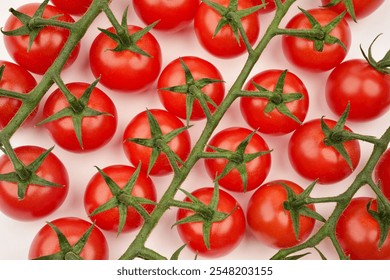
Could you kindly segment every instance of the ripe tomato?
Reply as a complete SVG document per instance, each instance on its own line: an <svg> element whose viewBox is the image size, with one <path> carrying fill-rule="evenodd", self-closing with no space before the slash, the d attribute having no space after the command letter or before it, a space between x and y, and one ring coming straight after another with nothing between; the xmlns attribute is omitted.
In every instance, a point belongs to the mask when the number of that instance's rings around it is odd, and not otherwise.
<svg viewBox="0 0 390 280"><path fill-rule="evenodd" d="M327 146L324 142L325 137L321 127L321 119L314 119L305 123L296 130L291 136L288 147L289 158L292 165L297 172L302 176L312 181L318 179L318 183L323 184L330 184L340 181L350 175L352 171L345 158L332 146ZM342 143L351 160L351 161L354 170L358 164L360 159L360 146L358 140L353 140ZM332 129L335 125L336 121L324 119L325 123ZM343 128L348 131L352 131L346 126Z"/></svg>
<svg viewBox="0 0 390 280"><path fill-rule="evenodd" d="M146 172L148 171L150 159L152 152L152 148L144 146L128 141L129 138L136 138L151 139L151 131L148 119L147 111L144 111L135 116L126 127L123 137L123 146L125 154L132 164L136 166L141 162L141 169ZM159 109L153 109L149 111L157 121L160 126L163 136L177 129L183 128L184 126L183 122L170 112ZM191 144L190 140L190 136L187 129L173 138L168 144L170 148L180 159L184 161L190 153ZM150 171L150 175L165 175L172 172L172 168L166 155L161 151L153 167Z"/></svg>
<svg viewBox="0 0 390 280"><path fill-rule="evenodd" d="M31 244L28 257L30 259L34 259L58 253L61 251L58 237L56 232L47 224L38 231ZM96 227L94 227L79 256L83 259L88 260L104 260L109 258L109 248L105 237L101 231ZM74 217L63 217L50 222L62 232L71 246L74 246L92 225L91 223L82 219Z"/></svg>
<svg viewBox="0 0 390 280"><path fill-rule="evenodd" d="M161 101L165 108L180 118L186 119L186 106L188 98L193 98L193 93L180 93L164 90L162 88L172 87L186 84L190 87L191 84L187 84L185 71L179 59L175 59L165 67L158 79L158 93ZM194 80L198 81L205 78L218 80L222 81L223 79L221 74L217 68L214 65L207 61L198 57L187 56L181 58L184 63L189 69ZM223 99L225 91L224 83L220 82L211 83L199 89L205 94L217 105L221 103ZM191 120L198 120L204 118L206 116L198 100L195 100L192 108ZM208 107L211 113L216 109L212 104L208 103Z"/></svg>
<svg viewBox="0 0 390 280"><path fill-rule="evenodd" d="M356 197L358 198L353 198L339 219L336 226L336 235L345 254L352 260L378 260L383 259L390 260L390 238L388 237L380 249L378 249L380 234L380 229L379 224L370 214L367 210L367 206L371 200L372 202L370 209L376 211L377 209L377 203L374 199L367 197Z"/></svg>
<svg viewBox="0 0 390 280"><path fill-rule="evenodd" d="M161 50L158 42L152 34L148 31L142 38L137 41L136 46L151 56L149 57L129 50L117 51L112 50L117 47L117 43L112 39L103 33L99 34L92 43L89 53L91 70L96 78L100 77L100 82L105 86L111 89L123 91L127 93L144 89L156 80L161 70L162 58ZM128 29L130 35L141 30L141 27L129 25ZM115 33L114 27L106 29L111 32Z"/></svg>
<svg viewBox="0 0 390 280"><path fill-rule="evenodd" d="M133 5L135 11L142 21L148 25L160 20L158 24L154 28L162 31L166 31L175 32L180 30L189 25L193 21L195 13L199 5L199 0L174 1L160 0L133 0Z"/></svg>
<svg viewBox="0 0 390 280"><path fill-rule="evenodd" d="M362 59L347 60L334 68L329 76L326 85L326 99L329 106L339 117L344 111L349 102L350 104L350 111L348 116L350 120L361 121L367 121L372 120L382 115L387 112L390 106L390 76L384 73L379 72L369 65L367 61Z"/></svg>
<svg viewBox="0 0 390 280"><path fill-rule="evenodd" d="M274 135L286 134L296 129L301 124L282 113L275 107L270 113L265 113L266 106L269 102L278 105L283 103L281 98L277 100L272 98L269 100L266 98L244 98L246 97L240 99L240 106L241 112L245 120L252 128L257 129L261 132ZM293 93L298 93L302 94L302 99L284 103L287 108L299 121L303 122L307 114L309 103L309 96L306 88L302 81L294 74L287 71L284 85L282 89L284 94ZM253 82L270 91L274 92L279 79L283 71L279 70L268 70L257 74L245 85L245 90L252 91L256 91L257 90L253 83Z"/></svg>
<svg viewBox="0 0 390 280"><path fill-rule="evenodd" d="M293 246L305 241L314 229L315 219L305 216L299 215L299 238L296 239L292 220L290 212L284 208L284 202L287 201L287 192L284 185L287 185L295 194L299 194L303 192L303 188L293 182L285 180L279 180L266 183L256 190L251 197L248 203L247 213L246 217L248 222L248 226L257 240L268 246L276 248L285 248ZM315 211L314 205L307 205L308 208Z"/></svg>
<svg viewBox="0 0 390 280"><path fill-rule="evenodd" d="M222 17L219 13L205 3L201 3L195 15L194 22L195 33L202 47L212 54L219 57L226 58L232 58L244 53L247 49L240 35L240 43L239 45L232 29L229 24L223 26L221 30L214 36L215 31L218 24ZM250 43L254 44L258 37L260 30L260 24L256 13L255 13L241 19L242 24ZM242 10L254 6L252 0L238 0L238 10ZM212 2L215 2L228 8L229 0L216 0Z"/></svg>
<svg viewBox="0 0 390 280"><path fill-rule="evenodd" d="M379 8L379 6L385 1L383 0L352 0L353 5L356 18L359 19L363 18L369 15ZM344 1L339 1L340 3L330 7L329 8L339 13L343 12L346 8L344 3L342 2ZM332 1L330 0L321 0L323 5L327 5Z"/></svg>
<svg viewBox="0 0 390 280"><path fill-rule="evenodd" d="M4 36L5 47L12 58L25 69L37 74L44 74L49 67L50 67L61 51L69 36L69 31L63 28L51 27L50 26L41 29L32 44L30 49L28 49L30 41L29 35L13 36ZM46 5L43 15L44 19L55 17L59 21L73 23L74 21L72 17L61 10L51 5ZM20 28L22 25L21 21L12 14L5 23L4 31L10 31ZM29 3L18 8L17 11L32 17L40 5L39 3ZM69 67L74 62L78 55L80 47L79 43L72 52L63 68Z"/></svg>
<svg viewBox="0 0 390 280"><path fill-rule="evenodd" d="M177 225L177 229L181 238L191 250L207 257L220 257L229 253L236 248L241 241L245 233L246 224L245 220L245 216L242 208L233 196L222 190L219 190L219 198L216 211L228 214L230 214L228 217L221 221L212 223L210 233L210 248L208 249L204 241L203 222L191 222ZM194 196L206 205L209 205L212 199L215 188L205 187L196 190L191 194ZM193 210L183 209L182 208L178 210L176 220L178 221L194 214ZM188 196L185 201L190 202Z"/></svg>
<svg viewBox="0 0 390 280"><path fill-rule="evenodd" d="M390 149L388 149L381 157L375 168L374 175L376 181L380 181L380 185L383 193L390 201Z"/></svg>
<svg viewBox="0 0 390 280"><path fill-rule="evenodd" d="M51 0L51 1L54 5L68 14L81 15L85 13L93 1L94 0Z"/></svg>
<svg viewBox="0 0 390 280"><path fill-rule="evenodd" d="M0 80L0 88L6 90L12 91L24 94L25 93L29 93L37 84L36 80L30 73L20 66L16 64L6 61L0 61L0 66L4 65L5 66L3 74ZM22 101L12 98L4 97L0 97L0 128L5 127L14 116L22 104ZM36 108L30 115L27 119L27 122L34 118L37 112Z"/></svg>
<svg viewBox="0 0 390 280"><path fill-rule="evenodd" d="M350 47L351 41L351 32L348 24L346 20L343 18L329 34L340 40L344 45L346 49L336 43L334 44L327 44L325 43L322 51L317 51L312 40L291 36L282 36L282 49L287 59L293 64L301 68L312 71L327 71L335 67L343 61ZM339 14L329 9L317 8L306 11L315 18L321 26L325 26L338 16ZM287 24L286 28L291 29L311 29L312 26L307 17L303 13L299 13L292 18Z"/></svg>
<svg viewBox="0 0 390 280"><path fill-rule="evenodd" d="M47 128L55 142L64 149L74 152L88 152L99 148L108 143L115 133L117 126L117 112L113 102L100 88L94 87L87 104L89 108L104 114L95 116L87 116L82 118L81 125L82 147L76 135L74 122L72 117L68 116L49 122L45 123L45 127ZM56 89L48 98L43 109L43 114L45 118L52 116L62 110L68 108L79 116L77 110L70 109L70 105L65 96L60 89ZM66 84L69 91L78 99L83 95L86 90L90 85L86 83L78 82Z"/></svg>
<svg viewBox="0 0 390 280"><path fill-rule="evenodd" d="M239 158L237 163L245 164L245 168L247 176L247 182L246 189L239 170L235 167L224 176L218 182L220 186L230 191L241 192L250 191L260 186L267 176L270 170L271 162L271 157L269 153L267 153L252 160L246 163L241 162ZM221 148L230 151L235 151L245 138L249 136L252 132L251 130L239 127L232 127L223 130L213 136L206 149L207 152L214 152L213 147ZM210 177L214 179L223 172L229 161L225 158L215 158L211 159L204 159L206 170ZM268 146L264 139L257 133L253 134L253 135L245 149L245 155L261 152L265 152L269 150Z"/></svg>
<svg viewBox="0 0 390 280"><path fill-rule="evenodd" d="M18 220L36 220L46 216L52 213L62 205L67 195L69 187L69 182L67 170L61 161L54 154L50 152L41 165L35 173L39 177L52 183L58 184L60 186L53 187L49 187L31 184L27 186L26 194L23 199L19 199L18 194L18 187L17 183L4 181L0 181L0 209L3 213L12 218ZM16 154L21 161L27 166L34 162L46 150L40 147L34 146L21 146L14 149ZM6 155L0 156L0 174L5 174L15 172L14 166Z"/></svg>
<svg viewBox="0 0 390 280"><path fill-rule="evenodd" d="M109 187L100 173L96 173L89 182L86 188L84 196L84 206L87 213L91 220L101 229L116 232L118 232L118 228L120 219L120 214L118 206L108 210L91 216L91 213L114 197L112 190ZM145 173L141 171L138 176L135 184L132 189L131 193L133 196L145 198L156 202L156 192L155 187L150 177L147 177ZM116 183L120 189L124 188L136 170L134 167L122 165L112 165L101 170ZM143 219L134 207L127 207L126 220L122 232L132 231L142 225ZM155 205L145 204L141 206L144 207L147 212L151 213Z"/></svg>

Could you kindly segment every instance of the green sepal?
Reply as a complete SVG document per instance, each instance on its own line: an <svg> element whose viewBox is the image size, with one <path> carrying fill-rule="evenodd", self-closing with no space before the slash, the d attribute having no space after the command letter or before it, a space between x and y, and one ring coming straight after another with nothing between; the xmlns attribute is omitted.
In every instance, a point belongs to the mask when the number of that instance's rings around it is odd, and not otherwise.
<svg viewBox="0 0 390 280"><path fill-rule="evenodd" d="M342 2L345 6L346 10L351 17L356 23L357 21L356 16L353 3L353 0L331 0L328 4L324 5L325 8L334 6Z"/></svg>
<svg viewBox="0 0 390 280"><path fill-rule="evenodd" d="M305 253L296 255L290 256L285 257L283 260L298 260L306 256L312 254L309 252Z"/></svg>
<svg viewBox="0 0 390 280"><path fill-rule="evenodd" d="M370 200L366 207L367 211L378 223L379 224L380 236L378 244L378 250L381 249L389 234L390 226L390 204L387 200L377 199L377 211L371 210L371 205L373 200Z"/></svg>
<svg viewBox="0 0 390 280"><path fill-rule="evenodd" d="M188 245L186 244L183 245L176 250L172 255L170 259L171 260L179 260L179 257L184 248Z"/></svg>
<svg viewBox="0 0 390 280"><path fill-rule="evenodd" d="M390 50L388 50L384 57L381 60L377 61L373 58L372 52L372 48L375 41L383 34L378 34L375 38L370 45L368 50L368 54L366 54L362 48L360 44L360 49L362 54L368 63L375 69L380 72L385 74L390 75Z"/></svg>
<svg viewBox="0 0 390 280"><path fill-rule="evenodd" d="M314 245L314 248L320 256L322 260L327 260L327 259L323 253L316 247Z"/></svg>

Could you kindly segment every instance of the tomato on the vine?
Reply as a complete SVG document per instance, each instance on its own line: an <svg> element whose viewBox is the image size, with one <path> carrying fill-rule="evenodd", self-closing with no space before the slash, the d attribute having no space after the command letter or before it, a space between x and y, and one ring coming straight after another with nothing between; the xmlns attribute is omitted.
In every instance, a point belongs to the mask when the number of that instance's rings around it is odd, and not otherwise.
<svg viewBox="0 0 390 280"><path fill-rule="evenodd" d="M96 173L89 181L84 194L84 206L87 213L91 220L101 229L111 231L118 232L118 227L120 223L120 215L124 215L119 208L121 205L99 213L91 215L96 209L114 198L114 194L102 175L101 173ZM136 173L136 168L124 165L113 165L100 170L107 176L113 180L118 187L122 189L126 186L131 178ZM138 176L131 190L131 195L135 197L145 198L152 201L156 202L156 192L155 187L151 178L141 171ZM122 232L127 232L136 229L142 224L143 220L141 216L134 207L128 206L126 212L126 217ZM150 214L153 210L155 205L147 204L140 204ZM124 198L127 194L123 193L123 197L117 197L117 200L124 205L120 200Z"/></svg>
<svg viewBox="0 0 390 280"><path fill-rule="evenodd" d="M193 20L196 12L199 5L200 0L173 1L161 0L133 0L133 5L135 11L142 21L148 25L159 20L159 23L155 27L155 29L165 31L175 32L180 30L184 28L190 24Z"/></svg>
<svg viewBox="0 0 390 280"><path fill-rule="evenodd" d="M329 35L340 41L343 45L343 46L338 43L326 43L325 37L318 40L322 44L322 50L320 51L315 48L317 44L313 41L308 39L292 36L282 36L282 49L288 61L301 68L311 71L327 71L333 68L342 62L346 56L351 44L351 33L350 28L346 20L342 19L330 32ZM335 19L339 14L329 9L321 8L306 10L321 26L325 26ZM292 17L285 27L292 30L305 29L309 30L313 27L308 18L302 12ZM325 40L325 42L321 42L321 40Z"/></svg>
<svg viewBox="0 0 390 280"><path fill-rule="evenodd" d="M53 63L60 53L68 38L70 33L68 29L49 26L39 29L39 32L30 46L30 35L4 36L4 40L7 51L16 62L27 70L37 74L44 74L46 71ZM47 19L55 17L58 21L73 23L74 19L69 15L65 13L61 10L51 5L47 5L44 10L42 18ZM6 22L4 28L5 31L10 31L15 30L23 26L21 21L15 16L11 15ZM40 4L38 3L30 3L22 6L17 9L18 12L23 13L31 17L36 11ZM74 62L78 55L80 48L80 44L77 44L64 66L64 69L68 67Z"/></svg>
<svg viewBox="0 0 390 280"><path fill-rule="evenodd" d="M86 12L93 1L94 0L51 0L52 3L57 7L67 13L77 15L81 15L85 13Z"/></svg>
<svg viewBox="0 0 390 280"><path fill-rule="evenodd" d="M376 10L383 4L384 0L352 0L352 2L356 19L360 19L366 17L371 14ZM345 7L344 1L339 1L339 3L333 6L330 6L329 8L339 13L340 13L346 10L346 5ZM324 6L330 4L331 0L321 0ZM349 13L348 16L350 16Z"/></svg>
<svg viewBox="0 0 390 280"><path fill-rule="evenodd" d="M82 108L73 108L60 88L54 90L45 102L42 115L46 118L50 118L68 109L69 113L61 118L46 122L44 124L57 144L64 149L74 152L88 152L99 148L106 144L112 139L117 127L117 111L115 105L108 95L104 93L101 89L94 87L90 95L86 105L82 105ZM66 84L67 89L75 98L80 100L90 86L89 84L80 82ZM76 133L78 121L81 126L81 144ZM82 116L85 112L86 116Z"/></svg>
<svg viewBox="0 0 390 280"><path fill-rule="evenodd" d="M36 259L56 254L58 255L61 251L59 238L55 230L48 224L45 224L38 232L31 243L28 258L31 259ZM61 257L67 259L68 254L71 260L76 255L85 260L105 260L109 258L109 249L107 241L102 232L95 226L94 226L79 254L71 251L62 253L65 255ZM63 234L70 246L76 245L89 229L92 225L92 223L76 217L63 217L50 222Z"/></svg>
<svg viewBox="0 0 390 280"><path fill-rule="evenodd" d="M180 236L190 249L206 257L219 257L228 254L238 246L245 234L246 225L245 216L242 208L235 198L228 193L219 189L219 198L216 211L228 214L226 218L221 221L215 222L212 223L210 231L210 246L208 249L204 240L203 222L192 222L176 225ZM210 187L206 187L195 190L191 194L206 205L209 205L212 200L213 194L215 189ZM179 221L192 215L194 215L194 211L186 209L180 208L177 213L176 220ZM189 202L191 200L187 197L185 201Z"/></svg>
<svg viewBox="0 0 390 280"><path fill-rule="evenodd" d="M315 219L303 215L299 215L299 229L298 240L294 232L293 221L290 212L284 208L284 203L288 199L286 187L289 187L295 194L299 194L303 192L303 188L297 184L287 180L279 180L269 182L259 187L252 195L249 201L246 216L249 228L257 240L268 246L276 248L285 248L293 246L305 241L314 229ZM314 205L307 205L308 208L315 211Z"/></svg>
<svg viewBox="0 0 390 280"><path fill-rule="evenodd" d="M302 176L312 181L317 179L320 184L329 184L340 181L350 175L357 166L360 159L360 146L358 140L350 140L342 143L351 161L352 169L345 158L333 147L325 144L325 136L321 126L321 119L314 119L305 123L293 132L288 145L288 153L290 161L295 170ZM332 128L336 125L336 121L328 119L324 119L325 124ZM346 131L351 131L347 126L343 126Z"/></svg>
<svg viewBox="0 0 390 280"><path fill-rule="evenodd" d="M243 97L240 101L240 106L241 112L245 120L251 127L264 133L277 135L284 134L291 132L301 125L305 118L309 107L309 96L306 87L300 79L294 74L290 72L286 72L283 88L277 90L282 90L281 94L285 95L301 93L301 97L288 102L283 100L282 95L276 94L269 98L253 97ZM281 70L266 70L254 76L245 86L245 90L252 91L258 90L253 82L265 89L275 93L278 82L283 71ZM277 105L282 105L296 118L294 119L284 114L278 109ZM274 107L270 113L265 111L271 103Z"/></svg>
<svg viewBox="0 0 390 280"><path fill-rule="evenodd" d="M367 121L372 120L382 115L387 112L390 106L390 75L382 73L373 68L365 59L352 59L344 62L334 68L330 74L327 81L325 91L327 103L333 112L340 116L344 111L349 102L350 106L350 111L348 116L350 120L361 121Z"/></svg>
<svg viewBox="0 0 390 280"><path fill-rule="evenodd" d="M161 73L158 79L158 92L160 100L166 109L182 119L186 119L187 115L187 103L190 97L193 99L192 113L190 117L191 120L198 120L206 117L205 113L197 97L199 93L198 90L202 91L206 96L212 100L214 104L208 102L207 98L201 96L207 103L208 110L213 113L218 105L222 102L225 92L225 88L222 76L218 69L211 63L201 58L192 56L186 56L179 59L175 59L166 66ZM186 93L182 92L176 92L168 90L164 90L164 88L174 87L186 85ZM204 84L197 86L196 81L200 81L203 79L211 79L220 81ZM183 67L182 62L185 64L192 76L193 81L187 81L186 72ZM193 92L191 88L192 85L196 86L196 92Z"/></svg>
<svg viewBox="0 0 390 280"><path fill-rule="evenodd" d="M216 179L222 174L229 163L235 164L234 168L230 170L227 174L218 180L218 184L222 187L228 190L238 192L250 191L260 186L260 185L269 174L271 163L271 155L268 153L269 149L267 144L260 134L256 133L246 128L238 127L231 127L223 130L214 135L209 142L205 152L216 152L216 149L222 149L233 152L238 150L238 148L243 141L253 133L243 152L245 154L231 156L230 161L224 157L208 158L204 161L207 172L211 178ZM247 161L246 161L244 156L258 153L265 153L256 157ZM247 182L245 186L243 179L243 175L246 176ZM241 173L242 169L245 169L244 174Z"/></svg>
<svg viewBox="0 0 390 280"><path fill-rule="evenodd" d="M383 193L390 201L390 149L388 149L382 155L375 168L374 175L375 180L376 182L380 181L380 186Z"/></svg>
<svg viewBox="0 0 390 280"><path fill-rule="evenodd" d="M377 211L377 201L369 197L354 197L351 201L338 220L336 227L336 236L346 256L353 260L390 260L390 239L388 236L380 248L378 249L380 237L380 227L378 221L373 218L368 211L367 207L372 200L369 210Z"/></svg>
<svg viewBox="0 0 390 280"><path fill-rule="evenodd" d="M35 78L26 70L22 67L18 65L11 62L5 61L0 60L0 66L5 66L2 74L0 77L0 88L6 90L15 92L25 94L29 93L37 84ZM0 96L0 128L5 127L14 116L22 104L22 101L14 98ZM37 112L36 108L29 116L26 121L26 123L32 120Z"/></svg>
<svg viewBox="0 0 390 280"><path fill-rule="evenodd" d="M52 213L62 205L68 193L69 187L69 183L68 174L65 166L56 155L50 152L43 162L34 173L39 177L44 180L57 184L57 186L44 186L36 184L28 184L24 197L21 200L18 193L19 187L17 183L4 181L0 181L0 210L5 214L11 218L24 221L40 219ZM16 155L23 164L30 165L47 150L40 147L34 146L21 146L14 149ZM0 157L0 174L7 174L15 171L13 164L5 154Z"/></svg>
<svg viewBox="0 0 390 280"><path fill-rule="evenodd" d="M222 16L215 10L206 4L202 2L199 7L195 15L194 22L195 33L201 45L209 52L218 57L231 58L242 54L247 50L240 34L240 42L239 43L230 25L228 24L224 25L218 33L214 35L215 31ZM241 19L243 29L251 45L254 44L258 37L260 30L260 25L257 13L253 13ZM238 10L249 8L254 6L252 0L238 0ZM230 0L215 0L213 1L223 6L228 7Z"/></svg>
<svg viewBox="0 0 390 280"><path fill-rule="evenodd" d="M161 70L162 56L160 46L155 37L149 31L145 35L136 42L136 46L146 53L147 55L134 52L130 50L114 50L119 44L104 33L100 33L94 40L90 48L89 59L90 57L90 66L93 74L96 78L100 77L100 83L111 89L118 90L126 93L143 90L156 80ZM128 31L130 35L142 30L141 27L128 25ZM116 34L115 28L111 27L106 30Z"/></svg>

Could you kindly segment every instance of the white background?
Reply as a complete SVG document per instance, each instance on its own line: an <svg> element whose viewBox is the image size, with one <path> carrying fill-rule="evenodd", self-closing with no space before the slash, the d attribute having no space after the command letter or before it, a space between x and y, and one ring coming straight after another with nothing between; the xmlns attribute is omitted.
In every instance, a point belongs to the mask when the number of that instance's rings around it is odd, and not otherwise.
<svg viewBox="0 0 390 280"><path fill-rule="evenodd" d="M70 178L70 191L66 200L59 210L44 218L31 222L22 222L14 220L0 213L0 259L11 260L26 259L31 241L40 228L48 221L65 216L76 216L84 219L88 219L83 206L83 197L85 186L96 171L95 166L104 167L115 164L129 164L123 153L121 142L124 129L133 116L148 108L163 108L156 93L156 83L147 90L134 94L125 94L112 91L99 85L115 101L119 114L118 129L112 141L101 150L85 154L74 154L57 147L53 151L67 167ZM224 60L213 57L200 47L190 26L186 30L173 34L152 31L161 46L163 54L163 67L180 56L192 55L201 57L213 63L221 72L228 88L238 74L245 60L245 55L234 59ZM308 88L311 104L306 120L325 116L331 118L337 118L327 106L324 96L325 81L330 72L312 74L292 66L285 60L280 47L280 38L275 38L268 47L253 71L253 75L261 71L272 68L288 69L299 76ZM390 1L385 1L381 8L369 17L360 20L358 24L350 22L352 33L352 45L347 58L360 58L359 43L366 49L377 34L383 33L374 46L374 56L381 59L390 46ZM296 174L289 164L287 156L287 145L290 135L276 137L263 135L269 145L273 150L271 171L266 180L285 179L292 180L304 187L311 183ZM108 20L102 15L97 20L81 43L81 50L78 58L74 65L63 73L64 82L86 81L91 82L95 79L89 70L88 51L91 42L98 33L97 27L108 28ZM175 220L176 210L172 209L163 218L148 241L150 247L169 257L182 243L175 228L170 229ZM261 244L248 232L239 247L231 253L221 258L230 260L247 259L269 259L276 251ZM20 129L11 140L15 147L21 145L37 145L47 148L55 145L45 129L31 126ZM362 154L361 162L351 177L332 185L320 185L313 191L313 196L325 196L339 194L345 190L362 167L371 152L371 145L361 142ZM388 113L374 121L363 123L347 123L357 133L380 136L388 126L390 114ZM125 250L137 232L124 233L117 237L115 233L104 232L110 247L110 259L117 259ZM199 162L182 187L188 190L212 185L212 181L205 172L203 163ZM216 131L229 126L241 126L248 127L241 117L237 101L228 112ZM111 4L115 14L120 18L125 7L129 5L129 24L144 26L135 13L129 0L116 0ZM0 26L3 26L9 15L8 8L15 8L32 1L20 0L1 0L0 5ZM298 5L306 9L319 6L322 1L300 0L292 8L281 24L286 24L288 19L298 11ZM171 179L170 175L162 177L152 177L160 197ZM338 258L329 241L325 240L319 247L330 260ZM202 129L204 122L199 120L190 131L194 141ZM272 18L272 13L260 17L262 34ZM329 215L333 205L318 205L316 209L325 216ZM247 193L236 196L244 210L251 193ZM1 39L0 44L0 59L11 61ZM181 255L182 259L193 259L195 254L186 248ZM357 195L372 195L371 191L364 188ZM318 259L318 255L314 252L308 258ZM41 110L35 120L41 120ZM316 229L321 225L317 222Z"/></svg>

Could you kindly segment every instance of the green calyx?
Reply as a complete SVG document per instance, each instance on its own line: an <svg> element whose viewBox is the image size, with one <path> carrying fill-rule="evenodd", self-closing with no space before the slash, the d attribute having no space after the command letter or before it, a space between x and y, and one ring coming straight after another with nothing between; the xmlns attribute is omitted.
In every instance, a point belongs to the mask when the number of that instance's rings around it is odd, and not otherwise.
<svg viewBox="0 0 390 280"><path fill-rule="evenodd" d="M389 234L390 226L390 204L388 200L386 199L381 199L379 198L375 201L377 201L377 211L372 210L371 207L373 201L372 200L367 204L366 208L368 213L377 221L379 225L380 235L378 245L378 249L381 249Z"/></svg>
<svg viewBox="0 0 390 280"><path fill-rule="evenodd" d="M343 3L345 6L347 12L355 22L357 21L356 18L355 10L354 9L353 0L331 0L328 4L323 6L325 8L334 6L340 3Z"/></svg>
<svg viewBox="0 0 390 280"><path fill-rule="evenodd" d="M368 54L365 53L361 46L360 47L362 54L368 63L375 69L380 72L385 74L390 75L390 50L386 53L384 57L378 61L377 61L373 58L372 51L372 47L375 42L379 37L379 36L383 34L378 34L370 45L368 50Z"/></svg>

